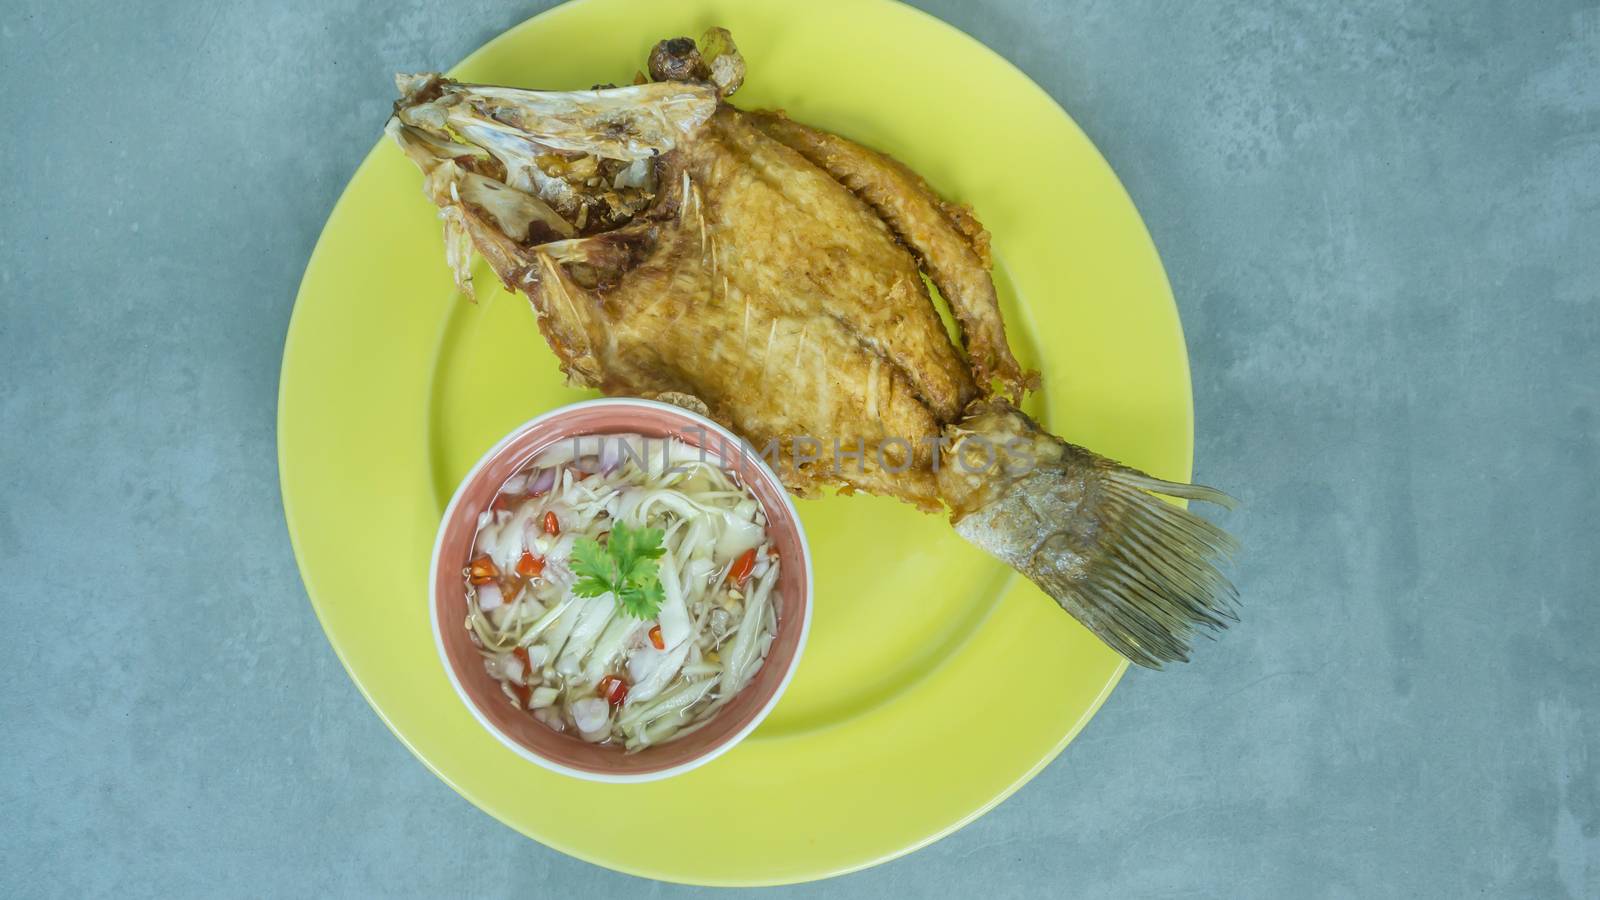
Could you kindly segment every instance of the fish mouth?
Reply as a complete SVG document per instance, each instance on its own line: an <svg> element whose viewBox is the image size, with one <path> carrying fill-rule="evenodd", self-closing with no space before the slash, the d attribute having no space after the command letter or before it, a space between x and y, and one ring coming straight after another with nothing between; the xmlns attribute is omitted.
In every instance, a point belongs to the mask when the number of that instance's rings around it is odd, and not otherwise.
<svg viewBox="0 0 1600 900"><path fill-rule="evenodd" d="M561 257L563 244L620 231L650 214L671 186L673 151L714 113L722 96L714 83L668 81L577 91L540 91L461 83L435 73L396 75L400 97L385 130L425 175L424 189L445 221L447 245L463 249L450 257L457 283L471 293L468 265L470 238L489 232L508 257L524 256L539 248Z"/></svg>

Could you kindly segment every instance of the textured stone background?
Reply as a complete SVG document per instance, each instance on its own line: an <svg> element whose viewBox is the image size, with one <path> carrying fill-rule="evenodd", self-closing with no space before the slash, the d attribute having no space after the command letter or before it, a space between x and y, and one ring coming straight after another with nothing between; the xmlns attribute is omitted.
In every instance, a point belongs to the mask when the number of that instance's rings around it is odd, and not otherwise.
<svg viewBox="0 0 1600 900"><path fill-rule="evenodd" d="M1133 672L1078 741L1028 788L959 834L891 865L781 894L874 897L886 894L1298 897L1600 897L1600 420L1600 9L1594 2L937 2L927 7L1013 60L1068 108L1118 170L1155 234L1182 309L1195 369L1199 476L1240 493L1246 618L1219 649L1168 675ZM545 5L507 0L399 4L281 0L210 4L8 0L0 8L0 83L4 83L0 252L0 896L314 894L679 895L689 890L616 875L550 852L490 820L435 779L391 737L344 676L305 601L282 525L273 419L281 343L297 281L322 223L391 100L387 72L448 64ZM208 560L224 559L250 587L243 598L214 587Z"/></svg>

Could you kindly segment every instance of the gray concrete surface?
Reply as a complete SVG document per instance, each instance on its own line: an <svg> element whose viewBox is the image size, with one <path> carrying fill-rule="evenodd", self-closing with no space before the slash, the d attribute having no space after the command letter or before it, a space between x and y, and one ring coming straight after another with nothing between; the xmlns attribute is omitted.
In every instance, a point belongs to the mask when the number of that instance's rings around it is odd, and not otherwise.
<svg viewBox="0 0 1600 900"><path fill-rule="evenodd" d="M1181 305L1195 368L1199 474L1242 495L1244 623L1192 665L1160 676L1135 671L1078 741L1023 792L957 835L875 871L777 892L795 896L1463 897L1600 897L1600 300L1600 9L1594 2L936 3L927 7L1015 61L1070 110L1118 170L1155 234ZM297 0L224 4L7 0L0 8L0 66L4 87L0 253L0 896L309 895L679 896L692 890L620 876L555 854L500 826L439 783L391 737L343 675L304 598L281 519L274 448L275 394L283 333L307 253L390 99L387 72L451 62L543 6L510 0L395 5Z"/></svg>

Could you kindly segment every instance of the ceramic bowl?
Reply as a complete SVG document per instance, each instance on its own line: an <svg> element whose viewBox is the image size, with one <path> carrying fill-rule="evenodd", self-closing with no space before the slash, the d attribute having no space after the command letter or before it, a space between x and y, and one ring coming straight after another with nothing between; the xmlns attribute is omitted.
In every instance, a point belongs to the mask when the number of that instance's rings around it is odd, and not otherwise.
<svg viewBox="0 0 1600 900"><path fill-rule="evenodd" d="M573 404L545 413L518 427L485 454L462 481L443 516L434 548L430 576L431 618L438 651L452 685L478 722L513 752L547 769L579 778L609 782L654 781L693 769L725 753L751 732L775 706L794 673L806 641L811 617L812 575L809 551L797 514L778 478L753 449L722 427L701 416L672 405L640 399L604 399ZM770 535L783 562L778 584L777 631L767 657L754 679L706 725L679 739L631 753L618 746L587 743L577 736L555 731L512 704L488 673L464 623L468 601L462 571L469 560L479 518L506 479L551 445L574 437L635 432L650 438L673 437L700 448L746 486L764 507Z"/></svg>

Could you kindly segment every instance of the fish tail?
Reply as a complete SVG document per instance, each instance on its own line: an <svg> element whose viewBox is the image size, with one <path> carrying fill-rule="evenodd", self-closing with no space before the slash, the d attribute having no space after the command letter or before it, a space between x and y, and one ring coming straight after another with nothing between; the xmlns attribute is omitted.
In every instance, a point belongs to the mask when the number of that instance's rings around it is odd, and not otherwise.
<svg viewBox="0 0 1600 900"><path fill-rule="evenodd" d="M1237 621L1237 591L1217 566L1237 551L1237 542L1221 528L1185 509L1162 500L1161 496L1208 502L1232 508L1232 498L1212 488L1155 478L1052 436L1007 402L994 400L975 403L960 422L946 429L946 450L939 473L941 494L952 509L952 522L962 537L1022 572L1109 646L1138 665L1159 669L1166 662L1187 661L1192 641Z"/></svg>

